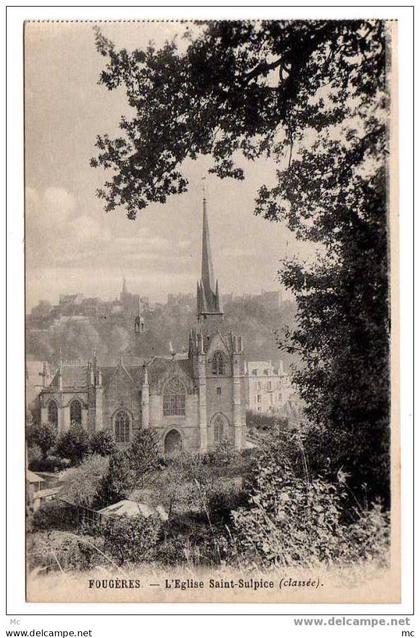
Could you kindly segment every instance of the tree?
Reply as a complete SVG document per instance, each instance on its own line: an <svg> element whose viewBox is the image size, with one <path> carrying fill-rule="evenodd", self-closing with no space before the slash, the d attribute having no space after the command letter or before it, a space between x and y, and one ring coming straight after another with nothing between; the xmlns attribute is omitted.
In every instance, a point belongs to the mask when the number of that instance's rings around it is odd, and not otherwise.
<svg viewBox="0 0 420 638"><path fill-rule="evenodd" d="M157 468L159 464L159 449L158 438L156 432L150 429L139 429L132 442L128 451L128 456L131 470L138 486L143 486L145 478Z"/></svg>
<svg viewBox="0 0 420 638"><path fill-rule="evenodd" d="M69 429L60 435L58 439L56 448L59 455L63 458L67 458L74 464L79 464L90 451L89 442L89 437L83 426L76 422L72 422Z"/></svg>
<svg viewBox="0 0 420 638"><path fill-rule="evenodd" d="M126 450L112 454L109 458L109 462L108 469L102 480L98 493L98 499L102 507L115 503L124 498L126 498L133 488L134 481L133 478L133 473L130 467L129 459Z"/></svg>
<svg viewBox="0 0 420 638"><path fill-rule="evenodd" d="M90 449L93 454L97 454L103 456L107 456L115 453L117 450L117 448L112 430L100 430L93 433L90 438Z"/></svg>
<svg viewBox="0 0 420 638"><path fill-rule="evenodd" d="M74 504L87 507L92 507L97 500L103 479L107 472L109 464L109 460L97 454L93 454L84 460L79 466L68 469L64 472L62 480L62 487L59 494Z"/></svg>
<svg viewBox="0 0 420 638"><path fill-rule="evenodd" d="M244 169L237 160L268 157L277 164L277 184L260 186L255 212L271 222L285 221L298 239L317 243L319 255L315 264L284 262L280 276L284 284L297 295L297 325L279 339L282 350L300 355L301 364L294 378L305 401L307 415L316 430L316 439L320 441L319 467L344 465L352 474L352 487L359 490L365 482L371 496L389 497L389 325L387 202L387 160L389 152L388 26L381 20L317 20L313 21L212 21L187 27L185 51L172 41L158 50L151 44L144 50L119 50L96 29L96 50L108 60L99 80L109 91L124 86L133 115L120 118L121 136L112 139L106 134L97 137L98 156L90 162L114 173L98 193L108 211L122 206L131 220L151 202L165 203L169 195L186 191L188 184L182 173L182 162L202 154L213 156L214 164L210 171L221 177L244 178Z"/></svg>
<svg viewBox="0 0 420 638"><path fill-rule="evenodd" d="M26 431L26 436L27 442L30 447L37 446L41 450L43 458L45 459L50 449L55 445L57 438L57 433L56 429L52 424L48 423L34 424L36 423L31 422Z"/></svg>

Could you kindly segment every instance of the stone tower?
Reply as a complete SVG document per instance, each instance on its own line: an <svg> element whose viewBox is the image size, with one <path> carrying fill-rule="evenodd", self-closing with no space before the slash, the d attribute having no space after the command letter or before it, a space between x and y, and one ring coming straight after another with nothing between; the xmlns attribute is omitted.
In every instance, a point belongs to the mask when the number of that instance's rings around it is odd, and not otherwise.
<svg viewBox="0 0 420 638"><path fill-rule="evenodd" d="M223 312L220 298L218 280L215 280L213 267L207 209L207 205L206 198L203 198L203 218L202 241L202 252L201 281L197 283L197 320L205 333L219 325L223 318Z"/></svg>
<svg viewBox="0 0 420 638"><path fill-rule="evenodd" d="M194 377L198 395L198 410L200 450L204 454L210 449L214 449L220 443L222 438L228 438L237 449L242 449L244 442L245 415L244 370L244 356L241 337L224 333L224 315L220 298L219 284L214 275L206 199L203 198L202 258L201 271L201 279L197 285L197 326L190 331L189 340L189 357L192 363Z"/></svg>

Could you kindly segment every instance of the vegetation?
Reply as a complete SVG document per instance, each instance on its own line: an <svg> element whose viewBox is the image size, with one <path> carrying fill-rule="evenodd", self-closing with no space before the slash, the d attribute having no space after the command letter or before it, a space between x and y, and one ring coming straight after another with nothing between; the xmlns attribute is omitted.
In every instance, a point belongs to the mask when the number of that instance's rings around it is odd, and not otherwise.
<svg viewBox="0 0 420 638"><path fill-rule="evenodd" d="M365 559L374 557L377 561L386 563L388 555L390 521L387 513L376 503L373 508L362 508L350 492L346 483L347 476L341 471L332 483L318 476L310 478L303 448L297 444L284 447L284 437L275 435L264 447L255 464L248 504L232 512L236 544L235 551L238 560L243 563L256 561L266 566L273 565L287 567L293 565L311 566L318 563L335 564L353 564Z"/></svg>
<svg viewBox="0 0 420 638"><path fill-rule="evenodd" d="M32 528L35 533L46 530L71 531L81 537L83 549L71 549L72 561L80 560L79 569L86 569L91 560L98 561L101 557L85 548L93 546L105 554L101 560L116 565L147 562L165 565L183 564L193 566L230 564L233 568L247 565L272 566L351 565L365 560L384 566L388 560L390 525L389 516L378 503L359 503L348 486L346 476L342 471L332 480L314 474L308 462L301 436L284 431L273 433L265 439L265 444L250 457L246 454L237 455L232 465L226 465L224 455L204 458L183 453L159 465L147 478L147 486L136 484L127 452L119 452L107 458L94 455L64 475L63 494L75 503L87 505L98 509L126 497L147 503L153 508L162 504L169 516L165 523L158 515L126 517L115 516L105 518L102 525L76 528L77 516L62 503L48 503L33 515Z"/></svg>
<svg viewBox="0 0 420 638"><path fill-rule="evenodd" d="M133 488L133 474L130 465L128 454L124 451L113 453L109 458L108 468L102 479L99 490L98 499L102 506L107 506L127 497Z"/></svg>
<svg viewBox="0 0 420 638"><path fill-rule="evenodd" d="M107 456L115 453L117 449L113 432L110 430L100 430L93 433L90 437L90 450L93 454L97 454L101 456Z"/></svg>
<svg viewBox="0 0 420 638"><path fill-rule="evenodd" d="M97 502L102 485L103 478L107 471L109 466L109 458L97 454L93 454L85 459L80 465L71 468L64 472L62 479L63 483L62 487L60 491L60 496L77 506L82 506L91 508Z"/></svg>
<svg viewBox="0 0 420 638"><path fill-rule="evenodd" d="M162 524L158 516L153 516L145 517L141 515L131 517L125 516L113 516L106 519L103 527L104 551L121 565L125 563L137 563L148 559L158 542Z"/></svg>
<svg viewBox="0 0 420 638"><path fill-rule="evenodd" d="M146 479L159 465L159 458L160 452L157 432L151 429L145 429L141 428L136 433L127 453L130 467L136 485L143 486Z"/></svg>
<svg viewBox="0 0 420 638"><path fill-rule="evenodd" d="M90 450L89 437L84 427L80 424L76 422L72 422L69 429L61 434L58 438L56 448L57 452L62 458L66 458L70 460L72 464L77 464L81 463L85 456L89 454Z"/></svg>
<svg viewBox="0 0 420 638"><path fill-rule="evenodd" d="M49 423L40 423L42 424L31 423L26 429L26 440L29 448L32 448L32 456L35 456L35 446L40 451L43 459L45 459L49 451L55 446L57 439L57 429Z"/></svg>

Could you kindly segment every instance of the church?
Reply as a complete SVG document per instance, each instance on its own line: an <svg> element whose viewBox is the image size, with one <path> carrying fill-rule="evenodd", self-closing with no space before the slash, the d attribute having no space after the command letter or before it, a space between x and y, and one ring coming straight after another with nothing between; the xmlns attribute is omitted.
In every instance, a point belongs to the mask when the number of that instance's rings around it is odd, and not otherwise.
<svg viewBox="0 0 420 638"><path fill-rule="evenodd" d="M122 357L116 365L102 365L95 356L87 363L61 363L50 382L44 368L42 389L39 395L41 422L51 422L60 433L67 430L72 422L78 422L91 433L103 429L112 429L118 446L123 447L130 443L136 431L141 428L151 428L157 432L162 452L169 455L180 449L204 454L213 449L224 439L228 439L238 451L245 445L245 425L246 399L244 354L241 336L224 333L224 317L218 281L214 278L206 200L203 198L202 256L201 280L197 283L197 322L188 333L188 353L154 357L125 363ZM133 331L140 332L141 316L135 318Z"/></svg>

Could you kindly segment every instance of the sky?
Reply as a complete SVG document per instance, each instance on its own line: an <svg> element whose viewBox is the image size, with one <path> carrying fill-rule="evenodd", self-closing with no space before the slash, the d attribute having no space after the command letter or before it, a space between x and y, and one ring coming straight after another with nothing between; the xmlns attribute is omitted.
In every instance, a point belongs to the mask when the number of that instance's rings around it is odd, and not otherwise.
<svg viewBox="0 0 420 638"><path fill-rule="evenodd" d="M281 258L305 252L284 224L269 222L253 215L255 196L260 185L274 183L274 167L266 160L244 162L245 180L221 179L206 173L212 162L204 157L184 162L183 171L189 182L188 193L170 197L164 205L152 204L139 214L136 221L128 220L123 209L106 214L95 192L105 180L104 170L89 167L89 159L94 156L96 134L117 134L120 115L128 112L123 90L108 91L97 82L105 61L95 50L92 23L27 23L25 33L25 133L27 300L28 309L43 299L56 303L60 294L78 292L111 300L119 294L123 276L127 279L128 289L154 301L164 301L168 293L194 292L200 275L202 206L202 177L206 175L207 204L215 272L222 293L241 294L280 289L276 274ZM139 22L135 23L104 23L100 29L120 47L133 48L145 46L152 39L158 46L182 32L180 23Z"/></svg>

